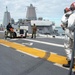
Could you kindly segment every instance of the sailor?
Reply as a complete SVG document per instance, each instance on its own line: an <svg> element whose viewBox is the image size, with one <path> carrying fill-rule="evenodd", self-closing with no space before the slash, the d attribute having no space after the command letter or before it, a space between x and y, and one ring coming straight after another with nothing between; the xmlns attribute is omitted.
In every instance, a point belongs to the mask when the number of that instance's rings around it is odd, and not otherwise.
<svg viewBox="0 0 75 75"><path fill-rule="evenodd" d="M70 40L71 38L70 50L69 57L68 64L65 65L65 67L69 66L70 67L71 58L72 58L73 45L75 38L74 40L74 35L75 23L75 2L73 2L70 6L70 8L72 12L72 13L68 19L68 23L69 35ZM75 53L74 55L74 64L75 62Z"/></svg>
<svg viewBox="0 0 75 75"><path fill-rule="evenodd" d="M70 42L71 40L66 33L66 31L69 31L68 27L67 29L68 25L68 19L72 13L73 12L69 9L71 8L66 7L64 10L64 14L61 20L62 24L61 26L65 33L65 40L64 45L65 51L67 55L68 64L69 62L70 64L69 58L69 54L70 52L69 47L71 43ZM63 64L64 68L65 67L69 65Z"/></svg>
<svg viewBox="0 0 75 75"><path fill-rule="evenodd" d="M9 22L6 28L7 29L7 33L6 35L7 37L9 32L10 34L10 38L14 37L13 36L13 28L11 24Z"/></svg>
<svg viewBox="0 0 75 75"><path fill-rule="evenodd" d="M35 24L34 24L32 28L32 37L30 38L36 38L36 34L37 28Z"/></svg>

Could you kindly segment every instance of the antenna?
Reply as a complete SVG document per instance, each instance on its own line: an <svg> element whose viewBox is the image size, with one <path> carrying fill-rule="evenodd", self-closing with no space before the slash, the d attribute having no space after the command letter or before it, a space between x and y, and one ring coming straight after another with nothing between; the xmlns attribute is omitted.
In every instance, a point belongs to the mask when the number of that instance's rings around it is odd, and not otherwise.
<svg viewBox="0 0 75 75"><path fill-rule="evenodd" d="M6 11L8 11L7 6L6 7Z"/></svg>

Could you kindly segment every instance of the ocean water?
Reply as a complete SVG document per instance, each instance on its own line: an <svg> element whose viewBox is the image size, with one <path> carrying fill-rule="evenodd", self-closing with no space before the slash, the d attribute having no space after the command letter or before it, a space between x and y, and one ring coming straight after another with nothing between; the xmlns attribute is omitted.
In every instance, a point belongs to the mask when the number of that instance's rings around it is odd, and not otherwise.
<svg viewBox="0 0 75 75"><path fill-rule="evenodd" d="M61 27L57 27L54 29L58 30L59 35L60 34L63 34L64 32L64 31Z"/></svg>

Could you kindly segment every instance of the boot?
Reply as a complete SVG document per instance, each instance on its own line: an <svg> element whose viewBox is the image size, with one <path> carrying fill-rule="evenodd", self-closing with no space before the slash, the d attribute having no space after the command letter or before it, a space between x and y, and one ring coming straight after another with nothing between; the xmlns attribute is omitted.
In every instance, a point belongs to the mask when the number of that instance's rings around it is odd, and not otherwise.
<svg viewBox="0 0 75 75"><path fill-rule="evenodd" d="M70 65L71 61L68 61L68 64L64 64L61 66L68 68L70 68ZM74 68L74 65L71 67Z"/></svg>
<svg viewBox="0 0 75 75"><path fill-rule="evenodd" d="M63 64L62 66L67 68L71 67L70 66L71 61L68 61L68 64Z"/></svg>

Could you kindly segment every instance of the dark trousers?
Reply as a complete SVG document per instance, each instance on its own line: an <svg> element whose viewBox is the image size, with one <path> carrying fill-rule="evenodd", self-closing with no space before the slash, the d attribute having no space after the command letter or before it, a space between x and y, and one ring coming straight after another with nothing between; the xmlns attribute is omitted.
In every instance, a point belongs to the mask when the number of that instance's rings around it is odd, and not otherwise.
<svg viewBox="0 0 75 75"><path fill-rule="evenodd" d="M34 33L32 33L32 37L30 38L36 38L36 32Z"/></svg>
<svg viewBox="0 0 75 75"><path fill-rule="evenodd" d="M6 35L7 37L9 33L11 38L12 36L13 38L13 32L12 32L8 30L7 31Z"/></svg>

